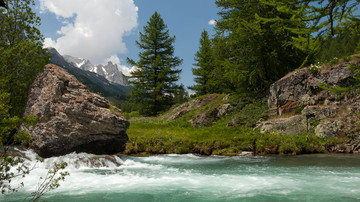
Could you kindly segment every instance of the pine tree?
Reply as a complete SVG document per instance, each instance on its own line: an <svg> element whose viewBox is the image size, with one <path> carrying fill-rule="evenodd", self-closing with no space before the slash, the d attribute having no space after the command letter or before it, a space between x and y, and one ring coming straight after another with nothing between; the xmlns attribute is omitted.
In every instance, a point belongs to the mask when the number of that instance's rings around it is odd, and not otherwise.
<svg viewBox="0 0 360 202"><path fill-rule="evenodd" d="M174 103L177 104L181 104L187 101L188 101L189 97L189 95L187 91L186 92L185 88L183 84L181 84L174 94Z"/></svg>
<svg viewBox="0 0 360 202"><path fill-rule="evenodd" d="M358 33L359 23L359 15L354 15L356 9L358 9L359 2L351 0L301 0L296 2L304 8L298 11L302 16L301 20L307 24L308 32L305 37L301 35L293 40L298 48L302 49L306 48L305 50L308 55L302 66L307 65L319 55L324 55L320 52L327 48L325 46L331 42L333 38L341 37L347 34ZM336 53L332 55L338 55Z"/></svg>
<svg viewBox="0 0 360 202"><path fill-rule="evenodd" d="M193 75L197 76L194 79L197 84L188 88L195 90L196 94L198 95L202 95L215 92L216 91L214 78L213 75L215 68L215 59L213 53L213 48L211 40L210 41L208 33L205 29L201 34L200 42L200 46L199 49L195 55L195 59L194 59L197 63L193 64L199 68L194 68L192 69Z"/></svg>
<svg viewBox="0 0 360 202"><path fill-rule="evenodd" d="M230 88L235 90L239 93L259 93L263 92L275 81L283 76L291 70L299 66L303 60L303 56L302 52L291 44L293 38L298 35L288 30L289 27L296 28L303 26L302 24L287 24L286 22L290 20L293 15L283 12L279 12L276 7L259 0L217 0L216 5L223 9L218 13L221 17L217 22L216 29L221 38L225 38L225 47L220 46L222 50L227 50L227 57L223 58L220 64L224 69L225 75L224 80L231 84ZM273 19L275 18L287 19L287 21L265 21L262 19Z"/></svg>
<svg viewBox="0 0 360 202"><path fill-rule="evenodd" d="M144 26L144 33L140 33L140 41L136 41L137 46L142 50L139 54L139 60L135 61L128 58L127 61L130 65L135 66L137 69L133 72L129 78L132 85L132 89L131 100L139 104L141 114L148 115L156 115L170 108L170 107L174 102L174 94L178 88L178 85L174 82L178 81L181 70L175 68L181 64L183 61L174 55L174 45L175 37L170 37L167 27L160 15L156 11L150 18L146 26Z"/></svg>

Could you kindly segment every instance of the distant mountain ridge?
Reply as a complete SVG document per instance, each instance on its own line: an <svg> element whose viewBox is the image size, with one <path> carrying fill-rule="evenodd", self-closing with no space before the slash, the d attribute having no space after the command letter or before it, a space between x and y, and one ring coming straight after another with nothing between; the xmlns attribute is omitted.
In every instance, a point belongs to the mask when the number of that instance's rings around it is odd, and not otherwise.
<svg viewBox="0 0 360 202"><path fill-rule="evenodd" d="M83 70L93 72L98 74L104 77L111 82L122 85L128 85L125 77L122 73L118 68L116 64L114 64L110 61L105 65L99 64L101 65L94 65L89 61L91 60L71 56L67 55L62 56L66 61Z"/></svg>
<svg viewBox="0 0 360 202"><path fill-rule="evenodd" d="M112 101L120 102L126 100L126 96L131 90L130 86L121 85L110 81L103 76L99 74L90 71L84 70L75 65L83 63L85 63L79 66L84 68L92 66L91 65L90 61L86 60L77 59L75 58L73 62L69 62L61 55L58 52L55 48L48 48L48 52L52 55L51 56L50 62L63 68L67 70L71 74L73 75L91 91L100 94L108 99ZM73 63L75 62L81 62L79 63Z"/></svg>

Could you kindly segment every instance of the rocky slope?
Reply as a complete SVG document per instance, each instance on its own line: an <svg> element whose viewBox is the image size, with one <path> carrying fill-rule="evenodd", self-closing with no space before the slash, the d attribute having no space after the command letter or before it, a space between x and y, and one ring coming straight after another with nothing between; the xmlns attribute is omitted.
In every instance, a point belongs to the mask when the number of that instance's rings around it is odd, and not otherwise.
<svg viewBox="0 0 360 202"><path fill-rule="evenodd" d="M64 59L64 57L59 54L55 48L49 48L48 51L51 55L51 59L50 62L65 69L70 73L76 77L80 82L87 86L90 91L96 93L100 94L108 99L113 101L120 102L126 99L126 96L131 90L129 86L125 86L110 82L105 77L90 71L84 70L74 65L75 61L70 63ZM85 67L87 63L85 61L83 65ZM76 62L81 62L80 60Z"/></svg>
<svg viewBox="0 0 360 202"><path fill-rule="evenodd" d="M81 58L79 58L67 55L63 56L66 61L83 70L93 72L100 75L104 77L109 81L117 84L126 86L127 84L125 76L122 73L118 68L117 65L112 63L113 62L109 62L105 65L99 64L101 65L93 65L89 60Z"/></svg>
<svg viewBox="0 0 360 202"><path fill-rule="evenodd" d="M96 94L89 92L84 85L77 81L76 78L63 69L55 65L47 65L44 69L43 73L39 74L30 88L24 116L32 114L39 117L37 125L28 127L22 126L32 137L32 141L30 145L41 157L48 157L62 155L73 152L84 152L98 154L112 154L123 151L128 138L126 131L129 126L129 122L122 117L118 109L111 106L107 100Z"/></svg>
<svg viewBox="0 0 360 202"><path fill-rule="evenodd" d="M344 62L334 65L326 65L315 71L305 68L290 73L271 85L267 101L268 107L264 106L261 102L257 103L248 102L242 98L238 98L233 96L217 95L208 95L190 101L172 109L164 115L164 119L171 121L179 119L183 119L190 122L193 127L210 126L220 120L227 121L227 126L242 125L248 127L254 127L263 133L275 131L280 134L297 134L302 133L313 134L322 138L345 137L350 141L335 146L329 151L340 152L360 152L360 95L347 95L340 99L339 96L332 93L319 87L320 82L333 86L348 87L353 85L352 80L354 74L348 67L350 64L355 65L360 65L360 60L356 59L349 62Z"/></svg>
<svg viewBox="0 0 360 202"><path fill-rule="evenodd" d="M259 122L257 127L263 132L277 131L282 134L295 134L303 132L312 133L318 136L327 138L332 137L358 137L360 133L359 127L360 125L360 117L358 113L360 112L360 95L350 97L346 96L340 100L338 96L320 88L318 83L325 83L334 86L340 86L344 87L352 85L351 80L353 74L348 67L349 63L356 65L360 64L360 60L354 60L350 62L345 62L335 65L324 66L316 72L312 72L306 68L290 73L278 81L271 85L268 100L268 114L269 116L268 120Z"/></svg>

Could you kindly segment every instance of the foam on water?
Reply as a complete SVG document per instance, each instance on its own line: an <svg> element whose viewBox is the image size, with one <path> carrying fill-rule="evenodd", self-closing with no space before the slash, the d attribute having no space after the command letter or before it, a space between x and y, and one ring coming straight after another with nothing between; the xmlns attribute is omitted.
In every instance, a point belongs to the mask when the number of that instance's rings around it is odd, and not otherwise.
<svg viewBox="0 0 360 202"><path fill-rule="evenodd" d="M36 169L24 178L14 179L13 184L24 182L25 186L17 193L7 195L5 199L9 201L16 201L29 194L34 190L41 176L45 176L48 170L54 162L68 162L67 170L70 174L59 188L46 195L45 200L56 201L68 200L73 201L96 201L100 200L111 201L165 201L169 200L176 201L218 201L224 200L228 201L241 199L254 200L324 200L337 198L345 201L360 199L360 165L356 164L344 166L326 166L326 161L323 165L314 159L315 165L310 158L284 157L204 157L193 155L165 155L146 157L132 157L100 156L83 153L78 154L73 153L63 156L46 159L41 163L36 163ZM31 151L25 151L29 165L35 163L36 154ZM333 158L329 156L329 161L333 163ZM344 161L340 158L339 164ZM325 158L319 158L322 162ZM354 160L360 160L360 158L354 158Z"/></svg>

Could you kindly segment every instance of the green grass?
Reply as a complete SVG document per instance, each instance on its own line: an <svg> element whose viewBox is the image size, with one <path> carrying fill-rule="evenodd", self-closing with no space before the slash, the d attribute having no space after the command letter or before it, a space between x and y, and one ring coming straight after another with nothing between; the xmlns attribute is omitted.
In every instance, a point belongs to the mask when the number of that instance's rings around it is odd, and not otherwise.
<svg viewBox="0 0 360 202"><path fill-rule="evenodd" d="M127 132L129 139L124 153L128 155L178 154L184 154L191 153L205 155L237 155L244 151L251 151L258 155L278 154L285 155L291 155L313 153L323 153L331 150L331 147L343 143L347 140L342 138L325 139L309 134L287 135L280 135L275 132L262 134L258 131L252 129L257 121L264 116L264 113L267 109L266 102L254 102L236 97L232 97L228 100L224 100L225 95L218 95L214 94L196 98L202 100L201 106L194 107L185 115L173 121L168 121L170 117L179 110L173 109L163 115L156 117L141 117L138 113L134 112L125 115L130 121L130 127ZM193 127L189 120L201 113L207 113L212 111L213 109L221 107L224 103L230 103L234 108L233 112L218 120L214 125L206 127Z"/></svg>
<svg viewBox="0 0 360 202"><path fill-rule="evenodd" d="M338 138L334 139L324 139L310 134L288 135L280 135L275 132L263 134L250 128L246 128L241 126L233 127L226 127L224 119L213 126L207 127L193 128L189 123L185 123L181 121L166 122L157 118L145 118L131 121L131 125L128 131L128 134L130 139L126 147L125 154L132 155L174 154L183 154L192 153L204 155L237 155L244 151L252 151L258 155L277 154L290 155L314 153L323 153L328 151L330 147L345 141L346 140Z"/></svg>

